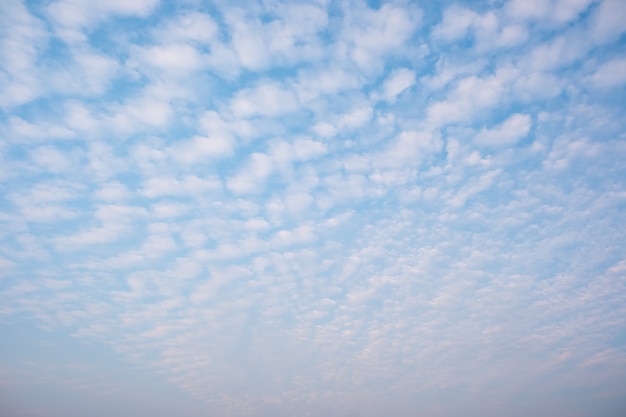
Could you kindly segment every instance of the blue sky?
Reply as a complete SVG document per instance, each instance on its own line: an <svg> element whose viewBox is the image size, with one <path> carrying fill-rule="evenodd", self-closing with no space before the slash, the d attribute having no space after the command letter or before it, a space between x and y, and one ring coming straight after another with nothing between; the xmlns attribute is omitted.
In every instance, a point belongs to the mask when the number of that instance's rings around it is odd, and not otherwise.
<svg viewBox="0 0 626 417"><path fill-rule="evenodd" d="M255 1L63 0L35 1L1 0L0 25L0 415L7 416L348 417L417 416L621 417L626 411L626 5L623 0L508 0L460 2L362 1Z"/></svg>

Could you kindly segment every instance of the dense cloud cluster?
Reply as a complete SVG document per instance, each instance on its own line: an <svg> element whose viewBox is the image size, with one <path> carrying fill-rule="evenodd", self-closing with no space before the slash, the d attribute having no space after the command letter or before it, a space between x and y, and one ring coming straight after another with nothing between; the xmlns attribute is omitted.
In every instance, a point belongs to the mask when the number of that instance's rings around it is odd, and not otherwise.
<svg viewBox="0 0 626 417"><path fill-rule="evenodd" d="M589 416L619 417L626 409L626 106L626 4L620 0L521 0L468 2L356 1L260 1L56 0L48 2L5 0L0 17L0 339L9 340L0 351L0 405L8 416L92 415L269 416Z"/></svg>

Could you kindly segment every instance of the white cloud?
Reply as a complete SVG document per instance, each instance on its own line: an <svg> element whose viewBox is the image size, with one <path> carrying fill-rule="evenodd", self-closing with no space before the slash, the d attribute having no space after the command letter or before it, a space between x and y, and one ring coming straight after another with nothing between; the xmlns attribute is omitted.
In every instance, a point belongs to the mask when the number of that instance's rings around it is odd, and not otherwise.
<svg viewBox="0 0 626 417"><path fill-rule="evenodd" d="M49 38L44 22L32 15L21 1L14 0L3 3L3 12L0 18L0 33L2 37L0 44L0 52L4 58L0 64L1 71L0 76L0 83L3 93L0 98L0 106L4 107L24 104L41 95L45 90L46 85L42 81L37 71L37 59Z"/></svg>
<svg viewBox="0 0 626 417"><path fill-rule="evenodd" d="M6 60L0 63L3 116L0 125L0 270L0 315L13 360L4 382L21 414L36 406L55 416L100 409L96 396L142 415L229 416L411 415L418 405L424 415L505 415L515 403L518 415L590 415L621 400L626 361L614 339L626 326L623 248L624 165L623 50L611 13L620 16L613 0L510 1L427 5L424 14L409 2L340 1L211 3L210 7L188 0L172 5L145 1L103 4L67 0L44 4L7 2L0 24ZM104 347L108 370L77 378L78 367L65 367L64 356L93 367L92 354ZM178 394L190 408L143 406L156 396L171 405ZM23 387L55 392L54 404ZM7 336L15 324L24 327L23 342ZM57 340L60 350L42 351L40 340ZM30 345L28 356L10 343ZM575 405L561 401L575 392ZM81 389L78 404L70 389ZM459 401L446 401L453 390Z"/></svg>
<svg viewBox="0 0 626 417"><path fill-rule="evenodd" d="M156 198L164 196L185 196L195 198L200 198L206 193L221 190L221 182L216 178L203 178L193 175L186 175L179 179L172 177L164 176L152 177L145 180L141 192L145 196L151 198Z"/></svg>
<svg viewBox="0 0 626 417"><path fill-rule="evenodd" d="M336 128L332 125L328 123L324 122L318 122L313 128L314 132L321 136L325 138L328 138L334 136L337 132Z"/></svg>
<svg viewBox="0 0 626 417"><path fill-rule="evenodd" d="M234 147L233 140L220 136L206 137L196 136L188 140L178 142L167 150L173 160L179 163L187 165L194 164L205 164L215 159L225 157L231 155Z"/></svg>
<svg viewBox="0 0 626 417"><path fill-rule="evenodd" d="M461 6L457 5L453 5L445 9L442 22L433 29L433 36L436 38L440 38L446 41L454 41L462 38L466 36L469 30L474 24L478 17L476 13Z"/></svg>
<svg viewBox="0 0 626 417"><path fill-rule="evenodd" d="M605 89L618 87L626 83L626 58L622 59L616 59L603 63L590 78L592 84L596 87Z"/></svg>
<svg viewBox="0 0 626 417"><path fill-rule="evenodd" d="M89 50L75 50L72 58L72 62L67 68L57 71L51 71L49 82L54 89L66 94L71 93L83 95L99 95L105 92L109 87L119 68L117 60L108 56Z"/></svg>
<svg viewBox="0 0 626 417"><path fill-rule="evenodd" d="M163 129L170 124L173 114L173 110L170 104L169 97L164 97L160 95L158 89L152 89L148 88L141 94L132 98L121 104L113 106L108 125L113 131L125 134L129 134L147 128Z"/></svg>
<svg viewBox="0 0 626 417"><path fill-rule="evenodd" d="M385 81L383 85L383 94L386 100L393 102L398 95L415 84L415 72L406 68L395 69Z"/></svg>
<svg viewBox="0 0 626 417"><path fill-rule="evenodd" d="M190 206L185 204L177 203L158 203L152 206L152 209L157 219L158 218L173 218L178 217L184 214L190 210Z"/></svg>
<svg viewBox="0 0 626 417"><path fill-rule="evenodd" d="M232 46L242 66L250 70L257 71L280 64L290 65L299 61L308 61L322 56L324 52L317 36L318 32L324 28L327 23L327 14L325 8L312 4L282 4L278 7L269 4L265 6L272 9L273 18L265 21L255 16L250 16L249 10L238 9L230 10L226 13L226 18L232 32Z"/></svg>
<svg viewBox="0 0 626 417"><path fill-rule="evenodd" d="M528 31L525 25L516 23L508 24L500 15L493 12L488 12L482 15L457 5L452 5L445 10L442 22L433 29L433 37L449 43L460 40L474 34L476 42L475 47L476 51L482 53L497 48L509 48L521 44L527 40L528 36Z"/></svg>
<svg viewBox="0 0 626 417"><path fill-rule="evenodd" d="M54 244L57 251L62 252L84 249L85 246L90 245L103 244L116 241L129 228L118 225L108 225L101 227L95 227L69 236L65 236L55 239Z"/></svg>
<svg viewBox="0 0 626 417"><path fill-rule="evenodd" d="M88 29L93 29L94 25L115 15L128 16L147 16L156 6L159 0L135 0L131 1L119 0L114 0L103 3L94 4L88 0L58 0L47 5L47 10L54 22L62 27L66 31L61 34L66 40L70 41L83 40L82 36L77 33L81 30Z"/></svg>
<svg viewBox="0 0 626 417"><path fill-rule="evenodd" d="M214 42L211 46L211 53L206 58L206 64L208 69L226 80L233 80L239 77L241 70L240 62L234 50L230 47L220 42Z"/></svg>
<svg viewBox="0 0 626 417"><path fill-rule="evenodd" d="M154 36L158 39L168 44L177 43L184 43L190 41L205 44L212 42L218 34L218 27L214 20L209 14L193 11L187 11L171 19L154 31Z"/></svg>
<svg viewBox="0 0 626 417"><path fill-rule="evenodd" d="M66 139L74 137L77 133L61 125L52 125L48 122L38 121L37 123L33 123L16 116L12 116L7 119L6 128L7 141L14 142L27 141L31 143L36 142L41 142L51 140Z"/></svg>
<svg viewBox="0 0 626 417"><path fill-rule="evenodd" d="M232 39L233 47L242 65L247 68L254 70L258 70L267 66L270 62L270 55L265 42L261 33L261 25L259 21L247 21L240 17L235 19L233 26L233 32Z"/></svg>
<svg viewBox="0 0 626 417"><path fill-rule="evenodd" d="M42 204L24 205L20 207L20 216L22 221L34 223L55 223L61 220L76 218L79 214L74 210L61 205L47 203L49 204Z"/></svg>
<svg viewBox="0 0 626 417"><path fill-rule="evenodd" d="M522 101L528 102L533 100L548 99L556 97L560 94L564 87L563 79L556 76L549 72L529 72L521 74L515 81L513 86L513 90L517 97Z"/></svg>
<svg viewBox="0 0 626 417"><path fill-rule="evenodd" d="M142 63L153 66L159 71L168 71L178 73L186 73L201 69L203 65L203 59L200 53L193 46L184 43L172 44L160 45L147 47L140 50L140 54Z"/></svg>
<svg viewBox="0 0 626 417"><path fill-rule="evenodd" d="M284 86L273 81L268 83L264 83L254 88L240 90L230 102L230 108L235 115L239 117L247 117L256 115L267 116L275 116L291 112L298 109L298 103L296 97L292 91Z"/></svg>
<svg viewBox="0 0 626 417"><path fill-rule="evenodd" d="M33 150L32 155L33 162L52 173L57 173L62 172L71 168L72 164L68 158L67 158L65 153L54 147L48 146L44 146Z"/></svg>
<svg viewBox="0 0 626 417"><path fill-rule="evenodd" d="M275 233L271 241L273 245L280 247L289 246L296 244L300 244L307 243L312 241L316 238L312 225L303 225L291 230L281 230Z"/></svg>
<svg viewBox="0 0 626 417"><path fill-rule="evenodd" d="M505 10L510 17L520 19L539 19L545 17L551 9L552 0L510 0L505 6Z"/></svg>
<svg viewBox="0 0 626 417"><path fill-rule="evenodd" d="M268 222L262 218L251 218L253 219L249 219L245 222L244 227L249 230L257 232L258 231L262 231L267 230L270 226Z"/></svg>
<svg viewBox="0 0 626 417"><path fill-rule="evenodd" d="M291 38L289 44L295 46L294 44L301 44L301 47L315 45L319 42L316 36L321 31L325 29L328 23L328 14L326 9L327 5L320 1L317 5L314 1L309 3L289 3L277 5L275 12L280 18L281 35Z"/></svg>
<svg viewBox="0 0 626 417"><path fill-rule="evenodd" d="M35 184L31 187L7 194L6 199L14 205L18 215L17 221L22 222L53 222L65 219L69 219L77 217L78 213L75 209L68 206L68 202L73 201L79 196L84 186L75 183L55 182L43 181Z"/></svg>
<svg viewBox="0 0 626 417"><path fill-rule="evenodd" d="M291 181L293 176L293 164L310 160L325 154L327 150L325 145L319 142L305 138L299 138L291 143L283 141L276 141L271 143L267 153L256 152L252 154L234 176L230 177L227 181L227 187L233 192L237 194L260 193L264 192L264 186L265 181L271 174L276 173L282 175L285 180Z"/></svg>
<svg viewBox="0 0 626 417"><path fill-rule="evenodd" d="M128 167L128 163L125 159L114 154L113 148L102 142L92 142L86 155L88 162L85 167L86 174L87 174L97 180L107 180L121 172L127 171Z"/></svg>
<svg viewBox="0 0 626 417"><path fill-rule="evenodd" d="M63 123L74 131L90 137L96 137L100 136L102 126L101 122L85 104L72 100L64 104L65 115ZM77 133L72 132L74 136Z"/></svg>
<svg viewBox="0 0 626 417"><path fill-rule="evenodd" d="M372 119L373 108L368 104L367 104L354 108L350 111L339 118L339 125L344 128L353 129L361 127L368 123Z"/></svg>
<svg viewBox="0 0 626 417"><path fill-rule="evenodd" d="M307 103L329 94L336 94L346 91L353 90L363 84L364 78L360 75L342 68L331 68L323 67L316 71L312 70L301 70L298 75L298 79L294 86L294 89L298 97L303 103Z"/></svg>
<svg viewBox="0 0 626 417"><path fill-rule="evenodd" d="M521 44L527 40L529 35L528 31L526 27L522 25L513 24L503 27L499 34L485 33L484 35L486 39L481 40L485 43L494 40L492 39L488 39L489 36L495 36L498 38L494 45L501 47L509 47L516 46Z"/></svg>
<svg viewBox="0 0 626 417"><path fill-rule="evenodd" d="M199 119L200 128L202 132L210 136L218 136L230 138L234 135L242 135L251 128L246 122L226 120L218 113L214 111L208 111Z"/></svg>
<svg viewBox="0 0 626 417"><path fill-rule="evenodd" d="M557 0L554 6L554 13L553 18L556 22L561 23L566 23L576 19L577 18L594 3L598 0Z"/></svg>
<svg viewBox="0 0 626 417"><path fill-rule="evenodd" d="M475 179L468 181L468 185L459 190L453 197L448 200L448 203L451 207L456 208L464 205L472 197L477 194L487 190L491 187L496 178L501 174L501 171L495 170L486 173Z"/></svg>
<svg viewBox="0 0 626 417"><path fill-rule="evenodd" d="M384 56L402 52L402 48L421 22L421 11L414 7L404 8L385 3L379 10L360 10L354 13L355 18L350 27L346 28L344 35L350 49L350 57L362 71L369 72L380 69L381 60Z"/></svg>
<svg viewBox="0 0 626 417"><path fill-rule="evenodd" d="M626 19L626 10L620 0L604 0L598 7L593 17L591 31L591 36L594 41L601 44L615 40L626 31L622 22Z"/></svg>
<svg viewBox="0 0 626 417"><path fill-rule="evenodd" d="M474 60L470 63L459 65L454 65L446 60L442 59L437 62L436 69L436 73L431 75L426 75L420 78L421 83L431 90L438 90L445 87L460 76L465 76L478 73L484 68L485 63L484 61Z"/></svg>
<svg viewBox="0 0 626 417"><path fill-rule="evenodd" d="M245 166L234 176L227 180L227 187L233 192L238 194L251 193L258 193L263 191L262 185L265 179L269 176L272 171L272 162L270 157L262 153L253 153L250 157Z"/></svg>
<svg viewBox="0 0 626 417"><path fill-rule="evenodd" d="M120 204L104 204L97 206L94 216L104 223L110 222L115 223L127 223L139 218L144 217L147 211L143 207Z"/></svg>
<svg viewBox="0 0 626 417"><path fill-rule="evenodd" d="M94 192L94 197L101 200L110 201L122 201L128 198L131 194L127 186L122 183L114 181L115 182L104 183L99 189Z"/></svg>
<svg viewBox="0 0 626 417"><path fill-rule="evenodd" d="M484 146L499 147L510 146L514 145L520 140L526 137L528 134L532 125L532 120L530 116L518 113L511 116L499 125L491 129L482 129L477 135L475 140L477 144Z"/></svg>
<svg viewBox="0 0 626 417"><path fill-rule="evenodd" d="M553 24L560 25L574 20L592 4L596 0L530 0L526 1L522 0L510 0L504 7L506 14L513 19L520 20L534 20L547 21Z"/></svg>
<svg viewBox="0 0 626 417"><path fill-rule="evenodd" d="M600 144L592 143L588 138L574 139L569 140L563 137L558 137L554 142L548 156L543 162L547 169L557 171L563 171L570 167L577 162L596 155L600 152L601 148Z"/></svg>
<svg viewBox="0 0 626 417"><path fill-rule="evenodd" d="M540 44L532 50L526 59L528 67L532 71L548 71L556 69L572 63L582 58L587 53L591 46L586 34L579 31L573 31L558 37L549 42Z"/></svg>
<svg viewBox="0 0 626 417"><path fill-rule="evenodd" d="M428 155L441 149L442 143L439 137L429 132L402 131L390 145L374 162L375 165L393 168L400 167L406 164L414 167L418 167L423 158Z"/></svg>
<svg viewBox="0 0 626 417"><path fill-rule="evenodd" d="M291 152L294 160L300 161L304 161L312 159L322 155L326 153L327 149L325 145L317 141L305 138L297 138L291 145Z"/></svg>
<svg viewBox="0 0 626 417"><path fill-rule="evenodd" d="M164 257L178 249L178 244L168 232L161 230L158 226L156 230L148 234L138 248L121 253L111 258L104 260L103 267L108 268L121 269L125 269L147 264L147 262L154 261ZM154 288L151 284L150 280L143 280L139 278L131 276L128 281L131 288L131 297L138 298L148 296L154 292ZM153 288L145 288L149 286Z"/></svg>
<svg viewBox="0 0 626 417"><path fill-rule="evenodd" d="M449 123L462 122L466 122L472 119L475 115L484 110L494 107L499 101L503 93L503 84L497 76L492 76L481 78L474 76L469 76L459 81L455 88L450 91L447 95L447 100L434 103L428 107L427 111L428 121L435 126L441 126Z"/></svg>

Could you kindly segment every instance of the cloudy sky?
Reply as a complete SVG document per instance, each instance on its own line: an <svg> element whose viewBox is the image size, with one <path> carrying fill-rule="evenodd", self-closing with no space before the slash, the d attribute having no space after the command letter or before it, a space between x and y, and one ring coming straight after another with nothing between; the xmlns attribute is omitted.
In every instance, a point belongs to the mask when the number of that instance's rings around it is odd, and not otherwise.
<svg viewBox="0 0 626 417"><path fill-rule="evenodd" d="M318 1L0 0L0 415L8 417L156 416L205 417L503 417L621 417L626 410L626 3L622 0L342 1Z"/></svg>

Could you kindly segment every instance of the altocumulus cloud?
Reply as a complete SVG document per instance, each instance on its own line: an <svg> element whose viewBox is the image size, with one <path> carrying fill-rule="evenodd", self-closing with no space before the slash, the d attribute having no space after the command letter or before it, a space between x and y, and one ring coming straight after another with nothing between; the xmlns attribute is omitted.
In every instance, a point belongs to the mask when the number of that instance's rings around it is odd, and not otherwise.
<svg viewBox="0 0 626 417"><path fill-rule="evenodd" d="M58 416L309 417L458 416L620 417L626 414L626 99L626 5L622 0L384 1L165 1L3 0L0 23L0 416Z"/></svg>

